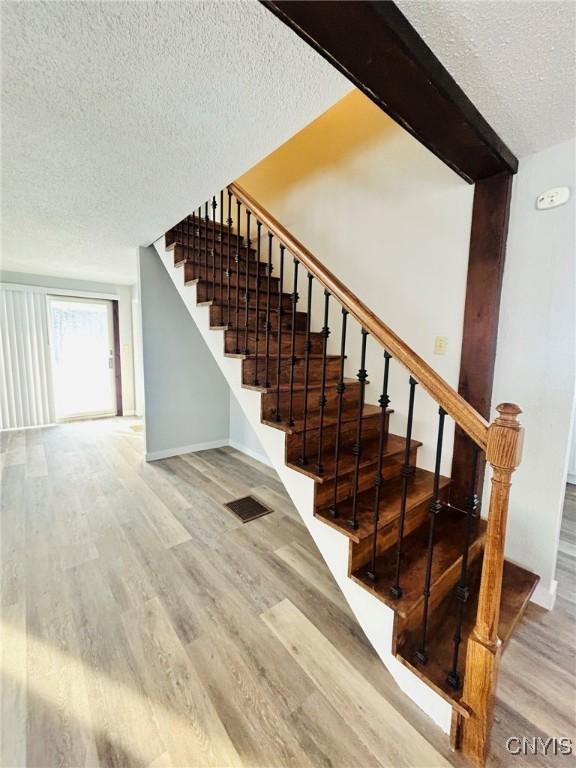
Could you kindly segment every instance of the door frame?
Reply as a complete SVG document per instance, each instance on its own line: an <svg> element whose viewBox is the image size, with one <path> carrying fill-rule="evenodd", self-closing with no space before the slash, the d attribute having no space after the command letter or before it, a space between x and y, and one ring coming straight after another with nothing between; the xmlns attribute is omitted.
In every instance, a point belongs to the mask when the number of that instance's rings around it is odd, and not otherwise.
<svg viewBox="0 0 576 768"><path fill-rule="evenodd" d="M55 419L59 423L89 419L106 418L123 415L120 345L118 298L112 295L100 293L79 292L64 290L56 290L46 289L46 305L48 320L48 329L50 349L50 364L53 390L55 395L54 381L53 344L52 327L50 305L51 299L101 303L106 301L110 306L110 328L112 340L114 371L113 375L114 387L114 408L109 411L67 416Z"/></svg>
<svg viewBox="0 0 576 768"><path fill-rule="evenodd" d="M114 358L115 380L116 412L116 416L123 416L122 385L121 357L120 346L119 313L119 304L118 299L111 299L112 309L113 338Z"/></svg>

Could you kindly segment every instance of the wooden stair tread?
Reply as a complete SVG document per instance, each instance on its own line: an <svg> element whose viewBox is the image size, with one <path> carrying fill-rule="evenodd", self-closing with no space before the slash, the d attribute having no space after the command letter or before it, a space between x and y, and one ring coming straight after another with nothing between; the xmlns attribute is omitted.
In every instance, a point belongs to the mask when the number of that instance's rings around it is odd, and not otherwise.
<svg viewBox="0 0 576 768"><path fill-rule="evenodd" d="M237 353L225 352L223 356L241 358L246 361L255 361L258 357L253 353L249 352L245 354L242 352ZM289 352L281 351L279 356L281 363L285 364L291 360L292 356ZM321 354L312 352L309 356L310 363L315 362L321 362L325 357ZM272 357L270 368L270 373L275 374L278 357L277 351ZM326 357L326 361L340 360L340 355L328 354ZM305 359L305 355L295 355L298 363L302 363ZM259 364L263 366L264 356L258 355ZM243 338L240 338L240 346L243 346ZM273 385L271 389L276 391L277 387ZM326 373L328 381L329 372ZM288 392L290 391L290 387L288 383Z"/></svg>
<svg viewBox="0 0 576 768"><path fill-rule="evenodd" d="M262 423L290 434L302 433L304 426L304 418L295 418L292 426L288 425L287 420L283 419L279 422L265 418ZM343 405L341 413L341 423L343 424L357 419L357 415L358 405L352 402ZM314 409L310 409L308 415L306 423L307 430L319 430L320 414L319 406L315 405ZM323 422L325 428L333 426L337 423L337 416L334 405L331 410L325 412ZM365 404L363 410L363 418L380 415L380 407L372 404ZM388 413L393 413L389 408Z"/></svg>
<svg viewBox="0 0 576 768"><path fill-rule="evenodd" d="M420 641L419 633L415 632L408 633L401 648L396 654L398 659L452 704L460 704L461 691L455 691L448 684L446 678L452 664L453 641L456 625L456 616L457 602L453 593L446 596L436 611L430 626L427 643L429 660L425 666L415 661L415 654ZM524 613L539 580L537 575L510 561L505 561L504 565L498 634L504 649ZM462 631L462 641L460 647L458 670L462 680L464 676L466 652L466 641L473 629L477 610L479 592L478 588L482 558L479 558L474 567L470 582L474 582L469 601L466 605Z"/></svg>
<svg viewBox="0 0 576 768"><path fill-rule="evenodd" d="M268 394L277 392L277 386L273 382L269 388L263 385L264 373L263 364L260 370L260 376L262 382L258 384L251 383L243 380L242 387L249 390L258 391L264 394ZM289 377L289 367L290 355L281 355L281 360L282 368L281 375L283 379ZM230 353L227 356L242 358L243 365L254 362L255 356ZM276 381L276 366L277 358L275 357L269 371L272 382ZM331 372L328 370L326 374L326 389L328 386L328 381L332 379L337 384L337 372ZM290 386L288 381L281 381L281 392L290 392ZM326 359L328 363L335 363L339 360L338 356L327 355ZM297 363L301 372L304 361L304 357L297 357ZM296 384L300 377L300 372L299 372L294 384L294 392L296 392ZM318 362L323 359L323 355L319 355L315 357ZM283 404L284 409L289 408L285 400ZM314 358L310 356L310 362ZM259 358L259 365L262 363Z"/></svg>
<svg viewBox="0 0 576 768"><path fill-rule="evenodd" d="M404 539L400 582L403 594L398 600L391 596L390 589L394 582L396 561L395 550L388 550L378 557L376 563L377 579L374 583L368 576L366 566L353 573L352 578L396 611L404 619L422 603L425 571L427 556L429 527L427 523L415 530ZM449 568L455 569L461 561L466 519L461 513L445 508L438 514L436 522L434 552L432 563L431 590L436 582L444 576ZM476 533L471 538L470 559L481 550L485 533L485 521L476 520Z"/></svg>
<svg viewBox="0 0 576 768"><path fill-rule="evenodd" d="M510 561L505 561L503 579L503 586L500 610L498 635L502 642L505 649L518 623L521 619L540 580L540 577L517 564Z"/></svg>
<svg viewBox="0 0 576 768"><path fill-rule="evenodd" d="M211 255L208 251L207 258L204 257L204 250L200 250L179 242L167 247L167 250L174 252L174 267L183 267L187 264L204 269L207 264L209 269L213 268ZM262 261L256 262L255 254L250 253L252 257L249 262L249 268L248 272L250 277L256 278L256 264L260 273L261 284L267 285L268 273L268 267L267 262ZM231 253L230 264L230 268L233 274L240 272L243 278L246 273L246 265L244 260L237 264ZM222 256L224 269L228 266L227 252L223 254L217 253L215 264L217 273L219 274ZM273 275L274 267L272 263L271 268L271 278L280 279Z"/></svg>
<svg viewBox="0 0 576 768"><path fill-rule="evenodd" d="M348 521L352 515L352 500L348 499L338 504L338 517L334 519L327 508L317 510L315 515L329 525L338 530L353 541L358 543L373 534L374 488L359 493L357 501L357 515L358 527L355 531L350 528ZM396 477L382 483L380 493L379 518L378 530L383 528L398 519L402 488L402 477ZM416 467L414 473L409 481L406 505L407 512L414 507L431 498L433 489L434 473ZM450 484L451 480L445 476L440 478L440 488L444 489Z"/></svg>
<svg viewBox="0 0 576 768"><path fill-rule="evenodd" d="M321 388L321 382L315 381L308 384L308 391L315 391L319 392ZM304 384L299 382L294 382L293 392L295 393L304 391ZM335 390L338 384L338 381L326 381L325 389ZM280 384L280 393L290 393L290 384ZM358 384L357 380L352 378L348 379L348 378L343 381L348 386ZM276 392L277 387L273 386L269 390L270 393ZM249 385L243 385L246 387Z"/></svg>
<svg viewBox="0 0 576 768"><path fill-rule="evenodd" d="M213 306L227 309L227 302L219 300L217 297L204 300L197 301L197 306ZM288 305L290 301L290 294L283 293L283 307L282 309L283 319L287 320L291 320L291 310ZM251 313L256 311L256 301L255 294L249 296L248 308ZM242 300L239 304L239 315L243 316L246 308L246 302ZM264 315L266 311L266 307L261 302L257 310ZM270 313L277 315L278 311L277 306L271 308ZM235 304L231 303L231 314L235 313ZM244 325L242 325L238 332L244 333ZM304 313L298 310L298 314L304 314ZM290 332L287 328L286 333Z"/></svg>
<svg viewBox="0 0 576 768"><path fill-rule="evenodd" d="M228 280L224 279L220 281L220 270L217 269L215 279L197 276L185 278L185 286L198 285L211 288L213 284L217 288L222 288L226 289L228 285ZM270 276L270 290L271 296L277 303L278 299L279 278ZM266 300L268 277L260 277L260 294L261 302ZM249 280L248 289L256 295L256 275L249 274ZM240 272L240 292L242 296L246 289L245 280L245 272ZM233 272L233 278L230 282L231 293L235 291L237 284L236 276L238 272ZM283 295L292 297L290 293L283 292Z"/></svg>
<svg viewBox="0 0 576 768"><path fill-rule="evenodd" d="M294 462L287 462L288 466L322 483L334 480L335 460L333 448L323 452L322 460L324 471L321 475L315 470L316 460L310 461L308 465L302 466ZM378 437L367 439L363 445L360 463L361 468L375 463L378 457L379 441ZM352 444L341 447L338 469L339 476L343 476L353 471L355 467L355 457L352 453ZM405 438L389 433L384 448L384 461L392 456L399 454L405 450ZM411 450L421 446L421 441L411 440Z"/></svg>
<svg viewBox="0 0 576 768"><path fill-rule="evenodd" d="M259 354L259 358L265 358L264 351L266 334L265 330L260 329L258 338L262 348ZM254 327L249 327L247 338L252 341L256 342L256 332ZM283 329L282 338L284 340L290 341L291 330L287 331ZM295 329L295 336L300 337L306 337L307 332L304 330ZM278 336L278 331L275 329L270 331L270 339L276 340ZM310 331L310 337L321 338L322 336L321 332L317 331L316 332ZM235 332L231 330L228 332L232 333ZM255 352L251 354L255 357ZM301 357L305 355L300 355Z"/></svg>

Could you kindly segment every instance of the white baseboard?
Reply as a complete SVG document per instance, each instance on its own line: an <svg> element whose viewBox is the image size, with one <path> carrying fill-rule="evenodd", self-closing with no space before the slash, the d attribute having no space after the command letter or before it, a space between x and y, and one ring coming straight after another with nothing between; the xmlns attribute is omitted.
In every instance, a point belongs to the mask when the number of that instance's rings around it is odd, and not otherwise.
<svg viewBox="0 0 576 768"><path fill-rule="evenodd" d="M172 457L184 454L224 447L228 446L268 466L272 466L268 457L264 454L253 450L231 439L223 439L213 441L177 447L158 451L146 452L145 459L148 462Z"/></svg>
<svg viewBox="0 0 576 768"><path fill-rule="evenodd" d="M222 439L218 440L166 449L158 451L146 452L145 459L148 462L172 457L184 454L207 450L224 447L229 445L228 439Z"/></svg>
<svg viewBox="0 0 576 768"><path fill-rule="evenodd" d="M0 433L19 431L28 430L40 429L57 426L57 422L50 422L45 424L24 426L14 427L9 427L0 429Z"/></svg>
<svg viewBox="0 0 576 768"><path fill-rule="evenodd" d="M273 466L269 459L266 455L253 450L231 439L228 441L228 445L236 450L268 466Z"/></svg>
<svg viewBox="0 0 576 768"><path fill-rule="evenodd" d="M546 587L541 583L538 584L531 598L531 601L540 606L550 611L554 606L556 598L558 583L555 579L550 586Z"/></svg>

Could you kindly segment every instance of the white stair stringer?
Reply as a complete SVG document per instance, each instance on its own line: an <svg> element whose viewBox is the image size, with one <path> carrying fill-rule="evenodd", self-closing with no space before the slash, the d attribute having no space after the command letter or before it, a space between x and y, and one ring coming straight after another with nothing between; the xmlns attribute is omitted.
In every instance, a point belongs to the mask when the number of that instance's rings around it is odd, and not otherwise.
<svg viewBox="0 0 576 768"><path fill-rule="evenodd" d="M388 669L401 689L446 733L450 732L452 708L449 703L394 657L392 650L394 612L348 577L348 539L337 531L319 521L313 516L314 480L287 467L285 463L285 434L261 423L260 392L243 388L241 384L241 359L224 356L224 332L209 328L209 307L196 305L196 285L185 286L183 276L183 269L173 265L173 252L165 249L163 237L153 244L165 267L249 422L264 448L273 467L279 476L361 627L382 661Z"/></svg>

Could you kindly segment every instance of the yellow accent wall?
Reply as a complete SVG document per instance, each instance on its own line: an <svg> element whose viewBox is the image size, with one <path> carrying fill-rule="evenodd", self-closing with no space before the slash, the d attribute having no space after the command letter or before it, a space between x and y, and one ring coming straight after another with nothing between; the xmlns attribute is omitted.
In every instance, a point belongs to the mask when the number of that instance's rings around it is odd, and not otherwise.
<svg viewBox="0 0 576 768"><path fill-rule="evenodd" d="M354 90L240 178L238 182L299 239L395 331L422 356L452 385L457 387L465 293L473 189L358 91ZM417 396L415 436L424 442L419 462L421 466L432 467L437 421L437 406L421 391ZM404 429L407 400L407 373L397 364L393 364L391 384L393 414L391 429L400 435ZM367 402L376 403L380 392L382 372L382 350L369 340ZM359 366L360 329L351 321L349 330L347 375L355 376ZM333 302L330 318L332 351L336 352L339 344L340 312ZM313 319L320 330L322 291L315 287ZM447 353L443 356L433 354L435 336L448 337ZM291 290L292 260L287 258L285 290ZM302 308L306 302L305 275L300 276L299 290ZM450 439L447 435L444 471L450 471Z"/></svg>

